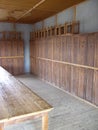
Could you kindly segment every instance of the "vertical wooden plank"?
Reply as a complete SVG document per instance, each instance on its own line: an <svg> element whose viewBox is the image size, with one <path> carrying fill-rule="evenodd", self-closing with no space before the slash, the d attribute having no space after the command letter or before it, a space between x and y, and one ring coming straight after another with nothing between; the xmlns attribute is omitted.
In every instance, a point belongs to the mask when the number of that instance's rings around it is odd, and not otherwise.
<svg viewBox="0 0 98 130"><path fill-rule="evenodd" d="M23 74L24 72L24 58L18 58L18 74Z"/></svg>
<svg viewBox="0 0 98 130"><path fill-rule="evenodd" d="M84 98L84 87L86 87L85 84L85 69L84 68L80 68L79 66L79 81L78 92L78 96L82 98Z"/></svg>
<svg viewBox="0 0 98 130"><path fill-rule="evenodd" d="M40 58L38 61L38 68L39 72L38 75L41 79L41 69L40 62Z"/></svg>
<svg viewBox="0 0 98 130"><path fill-rule="evenodd" d="M72 59L72 63L79 64L79 59L80 61L79 56L79 36L73 36L73 52Z"/></svg>
<svg viewBox="0 0 98 130"><path fill-rule="evenodd" d="M44 64L42 60L42 79L44 79Z"/></svg>
<svg viewBox="0 0 98 130"><path fill-rule="evenodd" d="M34 72L35 68L35 59L33 58L31 58L31 68L32 66L31 71L34 75L35 74L35 70Z"/></svg>
<svg viewBox="0 0 98 130"><path fill-rule="evenodd" d="M12 74L12 59L6 59L7 67L7 71Z"/></svg>
<svg viewBox="0 0 98 130"><path fill-rule="evenodd" d="M12 41L12 56L17 56L18 52L17 47L17 41Z"/></svg>
<svg viewBox="0 0 98 130"><path fill-rule="evenodd" d="M36 75L38 75L38 59L36 59Z"/></svg>
<svg viewBox="0 0 98 130"><path fill-rule="evenodd" d="M66 75L67 73L66 78L66 91L71 92L71 66L70 65L66 65Z"/></svg>
<svg viewBox="0 0 98 130"><path fill-rule="evenodd" d="M60 37L56 37L56 49L55 47L56 51L55 49L56 53L56 60L60 61L61 59L61 41Z"/></svg>
<svg viewBox="0 0 98 130"><path fill-rule="evenodd" d="M45 64L46 70L46 77L45 75L46 79L44 80L48 81L48 61L45 61L46 65Z"/></svg>
<svg viewBox="0 0 98 130"><path fill-rule="evenodd" d="M35 58L36 54L36 39L33 44L33 55Z"/></svg>
<svg viewBox="0 0 98 130"><path fill-rule="evenodd" d="M62 38L63 37L59 36L59 61L62 61Z"/></svg>
<svg viewBox="0 0 98 130"><path fill-rule="evenodd" d="M62 57L62 61L63 61L67 62L67 45L66 38L67 40L66 36L63 36L62 39L62 53L63 51Z"/></svg>
<svg viewBox="0 0 98 130"><path fill-rule="evenodd" d="M48 45L48 38L46 38L45 51L45 58L49 59L48 58L48 54L49 50Z"/></svg>
<svg viewBox="0 0 98 130"><path fill-rule="evenodd" d="M94 74L94 70L88 69L86 69L86 73L87 71L86 76L87 83L86 86L86 100L90 101L91 102L92 102L93 92L93 80Z"/></svg>
<svg viewBox="0 0 98 130"><path fill-rule="evenodd" d="M94 62L94 66L98 68L98 33L96 33L95 36L95 51Z"/></svg>
<svg viewBox="0 0 98 130"><path fill-rule="evenodd" d="M52 52L53 54L52 49L52 45L53 39L51 37L49 40L49 59L52 59L52 54L53 56Z"/></svg>
<svg viewBox="0 0 98 130"><path fill-rule="evenodd" d="M6 46L5 41L1 41L1 57L5 57L6 55Z"/></svg>
<svg viewBox="0 0 98 130"><path fill-rule="evenodd" d="M39 39L39 57L43 57L43 40L41 39Z"/></svg>
<svg viewBox="0 0 98 130"><path fill-rule="evenodd" d="M52 83L52 61L50 61L50 71L49 69L50 73L50 83Z"/></svg>
<svg viewBox="0 0 98 130"><path fill-rule="evenodd" d="M47 52L47 59L49 59L49 38L47 38L47 44L46 42L47 48L46 46Z"/></svg>
<svg viewBox="0 0 98 130"><path fill-rule="evenodd" d="M49 61L46 61L46 78L49 83L49 70L48 72L49 68Z"/></svg>
<svg viewBox="0 0 98 130"><path fill-rule="evenodd" d="M79 68L78 67L72 66L71 69L71 93L75 95L78 95L78 91L79 83Z"/></svg>
<svg viewBox="0 0 98 130"><path fill-rule="evenodd" d="M31 63L32 63L31 67L32 65L31 72L35 75L36 74L35 70L36 72L35 65L35 59L33 58L31 58Z"/></svg>
<svg viewBox="0 0 98 130"><path fill-rule="evenodd" d="M18 74L18 62L16 58L14 59L13 60L13 74L16 75Z"/></svg>
<svg viewBox="0 0 98 130"><path fill-rule="evenodd" d="M1 47L1 43L2 43L0 39L0 49ZM1 54L1 48L0 51L0 58L1 56L2 52Z"/></svg>
<svg viewBox="0 0 98 130"><path fill-rule="evenodd" d="M95 35L93 34L88 34L88 38L87 49L87 53L86 51L87 57L87 64L88 66L92 66L93 68L94 64L94 59L95 45Z"/></svg>
<svg viewBox="0 0 98 130"><path fill-rule="evenodd" d="M35 46L34 47L35 43L35 40L33 40L31 44L32 44L32 56L34 56L34 52Z"/></svg>
<svg viewBox="0 0 98 130"><path fill-rule="evenodd" d="M55 37L54 42L54 48L53 46L54 50L54 60L59 60L60 54L59 56L59 51L60 45L58 37Z"/></svg>
<svg viewBox="0 0 98 130"><path fill-rule="evenodd" d="M46 80L46 61L44 59L44 80Z"/></svg>
<svg viewBox="0 0 98 130"><path fill-rule="evenodd" d="M43 37L42 44L42 58L46 57L45 56L45 48L44 50L45 44L45 39Z"/></svg>
<svg viewBox="0 0 98 130"><path fill-rule="evenodd" d="M60 86L59 85L60 79L59 74L60 76L60 63L55 63L57 64L56 75L56 84L59 88Z"/></svg>
<svg viewBox="0 0 98 130"><path fill-rule="evenodd" d="M18 47L17 45L18 50L18 54L19 56L23 56L24 54L24 46L23 41L17 41L18 45L17 43ZM32 49L32 44L31 47Z"/></svg>
<svg viewBox="0 0 98 130"><path fill-rule="evenodd" d="M11 41L6 41L6 49L5 52L6 50L5 54L6 52L6 57L11 56Z"/></svg>
<svg viewBox="0 0 98 130"><path fill-rule="evenodd" d="M52 80L54 85L55 85L56 79L56 64L57 63L53 62L53 73Z"/></svg>
<svg viewBox="0 0 98 130"><path fill-rule="evenodd" d="M40 60L40 66L41 78L42 80L42 60Z"/></svg>
<svg viewBox="0 0 98 130"><path fill-rule="evenodd" d="M79 64L84 65L88 64L86 63L87 61L87 35L80 35L79 40Z"/></svg>
<svg viewBox="0 0 98 130"><path fill-rule="evenodd" d="M51 73L50 66L50 61L48 61L48 82L50 82L50 71Z"/></svg>
<svg viewBox="0 0 98 130"><path fill-rule="evenodd" d="M42 46L41 44L42 48L42 59L44 56L44 39L42 39Z"/></svg>
<svg viewBox="0 0 98 130"><path fill-rule="evenodd" d="M97 105L98 105L98 71L95 70L94 73L94 81L93 94L93 103Z"/></svg>
<svg viewBox="0 0 98 130"><path fill-rule="evenodd" d="M37 47L38 51L37 56L39 57L42 57L42 40L40 39L38 39L38 49ZM41 50L41 56L40 56L39 52L40 46L41 48L40 52Z"/></svg>
<svg viewBox="0 0 98 130"><path fill-rule="evenodd" d="M0 57L0 66L2 66L2 59Z"/></svg>
<svg viewBox="0 0 98 130"><path fill-rule="evenodd" d="M39 43L38 42L38 38L36 41L36 46L35 44L36 48L36 57L38 57L38 51L39 51L38 47Z"/></svg>
<svg viewBox="0 0 98 130"><path fill-rule="evenodd" d="M63 83L62 79L63 81L62 76L62 63L60 63L59 66L59 87L62 88L62 81Z"/></svg>
<svg viewBox="0 0 98 130"><path fill-rule="evenodd" d="M66 90L66 74L67 76L66 71L66 65L64 64L62 64L62 89L65 90Z"/></svg>
<svg viewBox="0 0 98 130"><path fill-rule="evenodd" d="M66 51L67 59L66 58L67 62L72 62L73 49L72 46L72 36L66 36L66 41L67 47Z"/></svg>
<svg viewBox="0 0 98 130"><path fill-rule="evenodd" d="M53 60L56 60L56 37L54 37L53 40Z"/></svg>
<svg viewBox="0 0 98 130"><path fill-rule="evenodd" d="M2 66L5 70L7 68L6 59L2 59L1 62L2 62Z"/></svg>
<svg viewBox="0 0 98 130"><path fill-rule="evenodd" d="M45 71L44 64L44 60L43 63L43 81L45 77L44 76Z"/></svg>

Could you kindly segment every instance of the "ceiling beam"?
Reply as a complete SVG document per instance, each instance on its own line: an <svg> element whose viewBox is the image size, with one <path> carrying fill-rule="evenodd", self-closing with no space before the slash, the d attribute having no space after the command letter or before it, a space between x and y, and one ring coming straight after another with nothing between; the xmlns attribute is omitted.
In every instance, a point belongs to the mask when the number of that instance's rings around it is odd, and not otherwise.
<svg viewBox="0 0 98 130"><path fill-rule="evenodd" d="M18 18L17 18L16 22L22 18L29 13L34 9L36 8L46 1L47 0L42 0L36 4L31 8Z"/></svg>

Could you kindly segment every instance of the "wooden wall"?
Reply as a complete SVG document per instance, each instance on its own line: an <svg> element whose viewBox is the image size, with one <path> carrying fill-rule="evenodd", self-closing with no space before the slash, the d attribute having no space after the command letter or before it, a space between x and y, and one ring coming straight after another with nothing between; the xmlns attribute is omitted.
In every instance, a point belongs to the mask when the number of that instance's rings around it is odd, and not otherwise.
<svg viewBox="0 0 98 130"><path fill-rule="evenodd" d="M24 47L23 43L24 44L22 39L14 39L16 38L12 39L14 38L9 39L8 37L8 39L4 38L1 38L0 41L0 66L4 67L4 68L12 74L14 75L23 74L24 72ZM9 32L8 32L4 35L9 34ZM10 34L9 36L11 36Z"/></svg>
<svg viewBox="0 0 98 130"><path fill-rule="evenodd" d="M31 64L31 73L35 74L41 78L42 79L60 88L84 99L94 104L98 105L98 33L93 33L93 34L73 35L60 36L56 36L44 38L35 39L31 41L30 40Z"/></svg>

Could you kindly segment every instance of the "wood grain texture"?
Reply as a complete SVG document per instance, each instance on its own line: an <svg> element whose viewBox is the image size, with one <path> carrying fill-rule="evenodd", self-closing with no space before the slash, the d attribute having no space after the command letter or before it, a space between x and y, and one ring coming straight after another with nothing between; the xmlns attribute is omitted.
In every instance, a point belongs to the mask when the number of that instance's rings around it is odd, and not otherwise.
<svg viewBox="0 0 98 130"><path fill-rule="evenodd" d="M42 130L48 130L48 115L47 112L44 116L43 114L42 121Z"/></svg>
<svg viewBox="0 0 98 130"><path fill-rule="evenodd" d="M96 33L95 36L95 53L94 62L94 66L97 67L98 67L98 33Z"/></svg>
<svg viewBox="0 0 98 130"><path fill-rule="evenodd" d="M93 96L94 100L93 100L96 105L98 105L98 71L94 71L94 83L93 92Z"/></svg>
<svg viewBox="0 0 98 130"><path fill-rule="evenodd" d="M10 73L16 75L25 73L24 72L24 42L21 40L0 40L0 63L1 61L0 65L10 72Z"/></svg>
<svg viewBox="0 0 98 130"><path fill-rule="evenodd" d="M39 57L32 52L31 55L32 55L31 59L36 59L38 62L40 59L40 63L38 65L36 61L36 66L37 66L35 74L37 73L38 76L43 79L50 83L51 83L57 87L69 92L84 99L95 104L98 104L97 102L98 98L97 96L97 92L95 92L97 88L97 80L98 62L98 33L91 33L89 34L72 35L58 36L54 36L46 38L38 39L34 39L36 40L32 41L32 44L37 44L37 42L40 42L39 50ZM34 51L38 48L34 48L34 46L33 45L33 49ZM35 66L33 61L32 60L32 66ZM37 71L38 71L40 69L39 74ZM31 68L34 69L35 69L35 68ZM40 49L41 47L41 51Z"/></svg>
<svg viewBox="0 0 98 130"><path fill-rule="evenodd" d="M56 2L55 2L51 0L43 1L45 0L30 0L26 1L28 0L21 1L17 0L18 1L7 0L3 0L5 1L0 1L0 12L3 12L1 13L0 14L0 22L10 22L14 23L16 22L21 23L25 23L34 24L32 23L40 21L48 17L52 16L58 12L62 11L63 10L73 6L74 5L78 4L86 0L77 0L73 1L69 0L66 0L66 3L65 0L56 0ZM61 4L62 3L64 4ZM59 6L60 5L62 6Z"/></svg>
<svg viewBox="0 0 98 130"><path fill-rule="evenodd" d="M52 108L52 106L50 105L44 100L29 89L23 84L14 78L11 74L6 71L1 67L0 68L0 99L1 104L0 107L0 122L4 122L4 123L11 120L20 119L24 117L32 116L35 115L50 111Z"/></svg>

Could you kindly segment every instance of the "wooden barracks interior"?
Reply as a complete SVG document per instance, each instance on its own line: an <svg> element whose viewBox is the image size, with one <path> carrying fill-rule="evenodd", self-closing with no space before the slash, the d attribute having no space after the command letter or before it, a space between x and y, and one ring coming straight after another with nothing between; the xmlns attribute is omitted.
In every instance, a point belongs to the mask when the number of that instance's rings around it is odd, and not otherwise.
<svg viewBox="0 0 98 130"><path fill-rule="evenodd" d="M0 0L0 130L98 130L98 0Z"/></svg>

